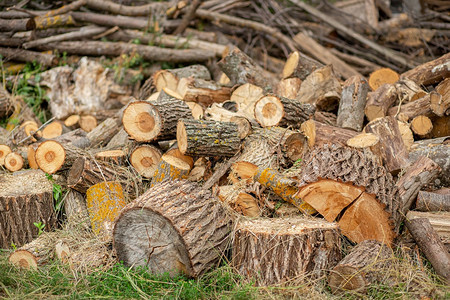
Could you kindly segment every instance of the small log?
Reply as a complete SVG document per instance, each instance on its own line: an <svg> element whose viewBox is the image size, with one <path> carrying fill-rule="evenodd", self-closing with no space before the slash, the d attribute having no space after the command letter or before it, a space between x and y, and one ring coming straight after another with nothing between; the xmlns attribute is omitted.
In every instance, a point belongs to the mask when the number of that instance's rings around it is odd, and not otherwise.
<svg viewBox="0 0 450 300"><path fill-rule="evenodd" d="M0 166L3 166L5 163L5 159L8 154L12 153L12 149L9 146L1 144L0 147Z"/></svg>
<svg viewBox="0 0 450 300"><path fill-rule="evenodd" d="M104 181L91 186L86 192L86 202L93 232L98 235L106 237L107 240L112 236L113 222L120 212L122 208L126 205L121 184L119 182L113 181L108 182Z"/></svg>
<svg viewBox="0 0 450 300"><path fill-rule="evenodd" d="M52 139L57 137L63 134L68 132L68 129L63 127L63 125L62 123L58 121L55 121L45 126L47 127L45 127L42 131L42 137L45 139Z"/></svg>
<svg viewBox="0 0 450 300"><path fill-rule="evenodd" d="M7 155L6 156L4 160L4 165L6 169L12 172L18 171L22 169L23 168L25 164L24 160L20 154L13 152L12 152Z"/></svg>
<svg viewBox="0 0 450 300"><path fill-rule="evenodd" d="M131 101L123 111L122 122L125 130L131 138L137 141L142 142L149 142L156 138L159 134L161 130L162 119L160 114L154 105L146 101Z"/></svg>
<svg viewBox="0 0 450 300"><path fill-rule="evenodd" d="M300 101L276 96L274 95L267 95L262 97L255 103L254 112L255 118L262 127L281 126L286 127L290 126L294 128L299 128L304 121L309 120L314 115L315 109L314 105L301 103Z"/></svg>
<svg viewBox="0 0 450 300"><path fill-rule="evenodd" d="M103 11L107 11L113 14L117 14L135 17L138 16L147 16L151 14L155 11L162 10L167 10L170 4L168 3L154 2L143 5L129 6L121 4L106 0L86 0L87 6L95 10Z"/></svg>
<svg viewBox="0 0 450 300"><path fill-rule="evenodd" d="M430 98L430 102L431 102L430 106L432 111L437 115L442 117L442 116L450 114L446 112L450 109L450 78L446 78L437 85L435 91L439 94L435 96Z"/></svg>
<svg viewBox="0 0 450 300"><path fill-rule="evenodd" d="M32 224L41 222L45 226L45 230L49 231L54 228L56 222L53 199L53 188L43 172L33 170L13 176L11 175L0 175L0 207L9 209L0 210L0 248L7 248L11 247L11 243L20 246L32 241L38 234L38 228Z"/></svg>
<svg viewBox="0 0 450 300"><path fill-rule="evenodd" d="M323 124L314 120L309 120L302 123L301 128L302 133L306 136L308 140L308 144L310 148L317 144L318 145L325 143L333 143L346 145L348 139L355 137L358 133L355 131Z"/></svg>
<svg viewBox="0 0 450 300"><path fill-rule="evenodd" d="M441 241L446 245L447 249L450 244L450 213L442 211L433 212L429 212L409 211L407 214L406 219L409 220L424 218L428 219L433 229L438 235Z"/></svg>
<svg viewBox="0 0 450 300"><path fill-rule="evenodd" d="M205 106L209 106L213 103L221 103L225 101L230 99L230 95L231 93L230 88L222 86L214 81L210 81L201 79L189 78L180 79L176 90L181 96L184 101L189 102L193 102L198 103Z"/></svg>
<svg viewBox="0 0 450 300"><path fill-rule="evenodd" d="M431 98L438 97L437 93L433 92L427 94L421 98L405 104L397 106L392 107L388 109L387 114L389 116L396 116L400 114L407 117L410 121L411 120L419 115L432 116L433 113L431 109Z"/></svg>
<svg viewBox="0 0 450 300"><path fill-rule="evenodd" d="M190 77L194 78L207 80L211 80L211 76L209 70L205 66L197 64L181 68L172 69L160 70L154 73L153 77L153 83L157 91L161 91L165 87L166 87L173 91L176 91L180 79Z"/></svg>
<svg viewBox="0 0 450 300"><path fill-rule="evenodd" d="M177 131L177 140L179 149L183 154L190 155L219 156L232 156L238 152L240 148L240 139L237 124L230 122L202 121L182 119L178 122Z"/></svg>
<svg viewBox="0 0 450 300"><path fill-rule="evenodd" d="M8 261L16 266L31 270L37 270L40 266L44 265L50 261L54 256L53 249L57 233L53 232L44 232L32 241L24 245L16 250L9 256Z"/></svg>
<svg viewBox="0 0 450 300"><path fill-rule="evenodd" d="M51 67L57 65L58 60L56 56L52 54L47 54L31 51L21 49L17 49L0 47L0 55L1 55L9 60L12 60L24 62L31 62L36 61L40 64L46 67Z"/></svg>
<svg viewBox="0 0 450 300"><path fill-rule="evenodd" d="M443 184L441 185L446 186L450 184L450 160L448 159L450 156L450 146L449 137L441 137L443 138L429 139L425 140L417 141L411 146L410 154L409 156L411 161L414 162L418 160L422 156L428 157L432 160L437 164L438 164L442 171L438 178L440 182L437 184Z"/></svg>
<svg viewBox="0 0 450 300"><path fill-rule="evenodd" d="M231 229L231 220L221 203L213 197L209 191L201 189L196 183L185 181L175 181L157 184L140 197L126 206L116 220L114 228L114 246L119 260L123 261L125 265L135 267L142 266L148 268L149 272L156 274L168 273L172 276L182 273L190 277L196 277L204 273L218 262L229 242L229 233Z"/></svg>
<svg viewBox="0 0 450 300"><path fill-rule="evenodd" d="M36 28L36 25L33 19L16 19L10 20L0 19L0 32L15 32L32 30Z"/></svg>
<svg viewBox="0 0 450 300"><path fill-rule="evenodd" d="M106 162L111 164L120 165L124 165L126 161L127 154L122 150L104 150L106 151L102 151L95 153L95 157L97 160Z"/></svg>
<svg viewBox="0 0 450 300"><path fill-rule="evenodd" d="M218 198L223 202L230 206L234 210L242 215L249 217L259 217L261 214L261 209L259 208L257 200L253 196L249 194L242 190L246 189L240 189L233 185L226 186L220 186L218 193Z"/></svg>
<svg viewBox="0 0 450 300"><path fill-rule="evenodd" d="M162 157L153 174L152 179L151 187L152 187L161 182L168 181L181 180L187 178L190 170L191 170L191 166L183 160L177 157L165 154Z"/></svg>
<svg viewBox="0 0 450 300"><path fill-rule="evenodd" d="M341 244L337 224L317 219L312 220L300 217L272 218L240 219L234 229L232 265L236 268L241 275L255 280L257 285L262 286L280 283L303 276L311 276L316 279L321 276L325 270L335 265L341 259L340 248Z"/></svg>
<svg viewBox="0 0 450 300"><path fill-rule="evenodd" d="M398 181L395 186L395 197L398 199L400 216L395 225L397 229L400 228L401 222L412 206L420 190L426 185L436 178L441 169L436 163L429 158L421 156L418 160L408 167L402 177Z"/></svg>
<svg viewBox="0 0 450 300"><path fill-rule="evenodd" d="M432 265L437 274L443 278L447 284L450 284L450 255L437 234L433 229L428 219L424 218L420 218L407 221L406 225L409 231L420 248Z"/></svg>
<svg viewBox="0 0 450 300"><path fill-rule="evenodd" d="M79 127L79 124L80 116L77 114L73 115L71 115L65 119L64 124L67 127L73 129L75 129Z"/></svg>
<svg viewBox="0 0 450 300"><path fill-rule="evenodd" d="M36 162L40 169L49 174L53 174L60 170L68 169L73 163L76 159L84 154L80 149L67 145L63 145L57 141L49 140L40 144L37 148L35 152L35 158Z"/></svg>
<svg viewBox="0 0 450 300"><path fill-rule="evenodd" d="M411 148L414 143L414 138L413 133L410 128L410 125L407 123L399 121L397 121L400 133L404 144L408 152L409 152Z"/></svg>
<svg viewBox="0 0 450 300"><path fill-rule="evenodd" d="M331 111L338 107L338 103L342 92L342 88L339 80L334 73L332 65L329 65L313 71L302 83L296 99L303 103L307 103L315 105L318 110Z"/></svg>
<svg viewBox="0 0 450 300"><path fill-rule="evenodd" d="M144 177L149 178L153 177L154 173L161 158L162 154L160 150L155 147L151 145L139 145L132 151L130 155L129 160L131 164L140 175Z"/></svg>
<svg viewBox="0 0 450 300"><path fill-rule="evenodd" d="M367 240L360 243L352 249L350 253L333 268L328 276L328 282L333 294L336 294L347 291L353 291L366 294L369 286L381 281L385 275L391 264L390 260L394 257L391 249L381 242L372 240Z"/></svg>
<svg viewBox="0 0 450 300"><path fill-rule="evenodd" d="M263 89L260 87L249 83L245 83L235 89L231 95L230 100L236 103L237 109L238 112L243 114L250 119L254 119L254 108L255 104L263 95Z"/></svg>
<svg viewBox="0 0 450 300"><path fill-rule="evenodd" d="M433 127L432 121L427 116L421 115L416 117L411 121L411 130L416 134L422 137L426 136L428 134L432 131Z"/></svg>
<svg viewBox="0 0 450 300"><path fill-rule="evenodd" d="M423 86L434 84L441 81L450 76L450 70L449 65L450 53L448 53L434 60L428 62L424 64L418 66L400 75L400 79L406 78L411 80L417 83L418 85Z"/></svg>
<svg viewBox="0 0 450 300"><path fill-rule="evenodd" d="M369 121L375 120L376 118L385 117L388 111L392 104L396 101L398 97L396 89L393 84L384 84L377 89L373 92L368 93L367 102L365 108L365 114Z"/></svg>
<svg viewBox="0 0 450 300"><path fill-rule="evenodd" d="M298 51L293 51L288 57L284 66L282 73L282 79L291 78L298 78L303 81L307 77L313 72L317 69L323 68L322 64L302 54Z"/></svg>
<svg viewBox="0 0 450 300"><path fill-rule="evenodd" d="M409 163L407 150L401 136L397 121L392 117L385 117L376 119L367 124L364 130L367 133L373 133L379 137L379 143L371 149L380 157L381 157L388 171L395 174L408 165Z"/></svg>
<svg viewBox="0 0 450 300"><path fill-rule="evenodd" d="M95 127L91 130L90 130L86 136L90 142L90 147L94 147L105 146L111 140L113 136L117 134L120 129L119 123L117 118L108 118L102 122ZM81 120L80 126L82 126L83 120L82 116L80 122ZM87 131L82 127L83 130Z"/></svg>
<svg viewBox="0 0 450 300"><path fill-rule="evenodd" d="M264 88L265 92L269 92L273 91L277 84L276 79L266 71L258 65L248 56L243 52L237 48L235 48L227 54L218 64L221 69L230 79L233 85L241 85L248 83Z"/></svg>
<svg viewBox="0 0 450 300"><path fill-rule="evenodd" d="M86 201L84 197L84 192L83 194L73 189L70 189L67 195L64 199L64 210L66 214L67 218L66 225L65 223L65 228L79 228L80 226L85 229L90 228L89 213L88 213ZM60 259L62 257L58 256Z"/></svg>
<svg viewBox="0 0 450 300"><path fill-rule="evenodd" d="M79 122L80 128L87 132L88 132L92 131L96 126L97 128L97 119L92 115L83 115L85 116L81 116Z"/></svg>
<svg viewBox="0 0 450 300"><path fill-rule="evenodd" d="M436 211L445 211L450 212L450 193L443 194L432 192L423 191L419 191L414 209L425 212Z"/></svg>
<svg viewBox="0 0 450 300"><path fill-rule="evenodd" d="M20 127L14 131L12 138L13 145L14 144L19 146L22 145L26 145L36 141L42 137L42 132L38 130L38 124L34 121L27 121L23 123L22 123Z"/></svg>
<svg viewBox="0 0 450 300"><path fill-rule="evenodd" d="M356 131L361 131L363 127L364 115L364 110L366 103L367 99L367 95L369 88L367 81L363 77L357 76L352 76L344 82L342 93L337 116L337 125L343 128L352 129Z"/></svg>
<svg viewBox="0 0 450 300"><path fill-rule="evenodd" d="M280 80L278 84L276 89L276 93L278 96L287 98L291 99L295 99L297 98L297 94L300 88L302 81L301 79L294 77L292 78L287 78Z"/></svg>
<svg viewBox="0 0 450 300"><path fill-rule="evenodd" d="M370 87L373 91L375 91L380 87L385 84L393 84L398 81L400 77L399 74L391 69L387 68L382 68L375 71L370 74L368 82Z"/></svg>

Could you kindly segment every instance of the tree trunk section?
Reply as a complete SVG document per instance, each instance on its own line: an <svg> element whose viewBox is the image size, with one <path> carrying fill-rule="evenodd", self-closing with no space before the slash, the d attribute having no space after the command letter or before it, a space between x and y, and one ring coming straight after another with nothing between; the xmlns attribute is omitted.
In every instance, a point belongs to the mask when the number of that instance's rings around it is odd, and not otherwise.
<svg viewBox="0 0 450 300"><path fill-rule="evenodd" d="M20 154L14 152L10 152L5 158L4 163L5 168L10 171L13 172L21 170L24 167L25 163L25 162L23 158Z"/></svg>
<svg viewBox="0 0 450 300"><path fill-rule="evenodd" d="M431 120L426 116L421 115L416 117L411 121L411 130L416 134L419 136L424 137L428 135L432 130L433 128L433 124Z"/></svg>
<svg viewBox="0 0 450 300"><path fill-rule="evenodd" d="M145 101L134 101L129 103L123 112L122 121L125 130L131 138L139 142L149 142L153 140L160 134L162 127L162 119L161 115L153 104L149 102Z"/></svg>
<svg viewBox="0 0 450 300"><path fill-rule="evenodd" d="M36 61L40 64L46 67L51 67L57 65L58 60L56 56L52 54L47 54L26 50L20 49L8 48L0 47L0 55L11 60L19 61L24 62L31 62Z"/></svg>
<svg viewBox="0 0 450 300"><path fill-rule="evenodd" d="M83 150L67 145L63 145L58 142L52 140L48 140L40 144L37 148L35 152L35 158L36 162L40 169L49 174L53 174L61 170L69 169L77 158L78 158L87 154L81 151Z"/></svg>
<svg viewBox="0 0 450 300"><path fill-rule="evenodd" d="M158 184L124 208L114 224L114 247L120 260L127 266L144 266L153 274L162 274L167 272L172 276L183 273L190 277L197 277L216 265L228 245L231 228L231 220L221 203L212 197L210 191L201 189L196 183L185 181L175 181Z"/></svg>
<svg viewBox="0 0 450 300"><path fill-rule="evenodd" d="M16 176L4 175L0 177L0 248L10 248L12 243L19 246L31 241L38 235L38 228L33 224L40 222L45 225L45 230L50 231L54 227L56 222L53 199L53 187L42 172L33 170Z"/></svg>
<svg viewBox="0 0 450 300"><path fill-rule="evenodd" d="M329 223L323 220L316 219L312 220L301 217L289 217L269 219L265 218L247 219L239 220L234 231L232 264L242 276L256 280L256 285L263 286L281 283L302 276L320 277L324 271L332 267L339 261L341 257L339 231L335 223Z"/></svg>
<svg viewBox="0 0 450 300"><path fill-rule="evenodd" d="M67 228L77 228L90 229L89 215L88 213L86 201L83 194L73 189L70 189L67 195L64 200L64 208L67 218L65 226Z"/></svg>
<svg viewBox="0 0 450 300"><path fill-rule="evenodd" d="M90 147L95 148L102 146L104 147L111 139L120 129L120 123L117 119L113 118L108 118L91 130L86 136L90 142Z"/></svg>
<svg viewBox="0 0 450 300"><path fill-rule="evenodd" d="M180 79L190 77L207 80L211 80L211 76L209 70L205 66L197 64L181 68L161 70L154 73L153 77L153 83L157 91L161 91L162 89L166 87L173 91L176 91Z"/></svg>
<svg viewBox="0 0 450 300"><path fill-rule="evenodd" d="M258 205L258 201L251 195L244 191L246 190L233 185L228 185L226 186L220 186L218 193L218 198L229 206L235 211L242 215L249 217L259 217L261 214L261 210Z"/></svg>
<svg viewBox="0 0 450 300"><path fill-rule="evenodd" d="M333 294L348 291L353 291L362 293L366 293L369 286L382 280L390 266L390 260L393 256L392 250L381 242L370 240L366 240L353 248L350 253L333 268L328 277L328 282Z"/></svg>
<svg viewBox="0 0 450 300"><path fill-rule="evenodd" d="M424 115L429 117L433 115L431 108L431 99L435 93L431 92L418 99L402 105L389 108L387 114L389 116L397 116L401 114L409 120L411 120L420 115Z"/></svg>
<svg viewBox="0 0 450 300"><path fill-rule="evenodd" d="M348 129L351 129L357 131L361 131L363 127L364 117L364 110L366 103L367 95L369 88L367 81L363 77L357 76L353 76L345 81L339 105L337 120L337 126Z"/></svg>
<svg viewBox="0 0 450 300"><path fill-rule="evenodd" d="M429 212L409 211L407 214L406 219L409 220L424 218L428 219L433 229L438 235L441 241L445 244L447 249L449 249L450 243L450 213L441 211L437 212Z"/></svg>
<svg viewBox="0 0 450 300"><path fill-rule="evenodd" d="M195 78L190 77L180 79L177 87L177 91L181 96L184 101L189 102L193 102L198 103L207 107L213 103L221 103L225 101L230 99L231 91L229 87L224 87L214 81Z"/></svg>

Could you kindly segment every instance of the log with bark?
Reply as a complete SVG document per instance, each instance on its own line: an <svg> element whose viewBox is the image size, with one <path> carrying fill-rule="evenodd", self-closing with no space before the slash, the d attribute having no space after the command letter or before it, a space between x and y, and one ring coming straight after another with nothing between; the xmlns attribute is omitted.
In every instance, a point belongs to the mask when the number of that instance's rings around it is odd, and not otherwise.
<svg viewBox="0 0 450 300"><path fill-rule="evenodd" d="M151 145L142 144L136 147L131 153L129 159L130 162L137 172L144 177L149 178L153 177L154 173L161 158L162 153L159 149Z"/></svg>
<svg viewBox="0 0 450 300"><path fill-rule="evenodd" d="M140 197L126 206L116 220L114 227L114 247L117 253L118 259L128 266L136 267L141 266L146 268L152 273L159 274L168 273L172 276L182 273L190 277L197 277L216 265L221 257L227 246L231 229L231 220L222 204L212 196L208 190L201 189L196 183L185 181L174 181L157 184Z"/></svg>
<svg viewBox="0 0 450 300"><path fill-rule="evenodd" d="M337 116L337 125L343 128L352 129L356 131L361 131L363 126L364 118L364 110L366 103L367 99L367 95L369 88L367 81L363 78L359 76L352 76L345 81L343 86L342 93Z"/></svg>
<svg viewBox="0 0 450 300"><path fill-rule="evenodd" d="M450 191L448 190L442 193L438 192L419 191L416 201L415 208L417 210L425 212L436 211L445 211L450 212Z"/></svg>
<svg viewBox="0 0 450 300"><path fill-rule="evenodd" d="M153 83L157 91L161 91L165 87L166 87L173 91L176 91L180 79L189 77L194 78L207 80L211 80L211 75L208 69L202 65L196 64L185 67L173 69L160 70L154 73L152 77Z"/></svg>
<svg viewBox="0 0 450 300"><path fill-rule="evenodd" d="M416 67L402 74L401 73L401 78L407 78L415 82L419 85L429 85L437 83L450 76L450 70L449 66L450 52L436 59Z"/></svg>
<svg viewBox="0 0 450 300"><path fill-rule="evenodd" d="M298 78L303 81L308 76L315 70L324 67L321 63L317 62L302 54L298 51L293 51L289 56L285 64L282 72L282 76L284 79L289 78Z"/></svg>
<svg viewBox="0 0 450 300"><path fill-rule="evenodd" d="M309 147L311 148L315 145L320 145L326 143L331 143L345 145L349 139L355 137L358 133L355 131L338 127L327 125L314 120L309 120L302 123L301 128L302 133L307 137Z"/></svg>
<svg viewBox="0 0 450 300"><path fill-rule="evenodd" d="M428 219L433 229L438 235L441 241L445 244L447 249L449 249L450 243L450 212L440 211L428 212L412 211L412 210L407 213L406 220L410 220L424 218Z"/></svg>

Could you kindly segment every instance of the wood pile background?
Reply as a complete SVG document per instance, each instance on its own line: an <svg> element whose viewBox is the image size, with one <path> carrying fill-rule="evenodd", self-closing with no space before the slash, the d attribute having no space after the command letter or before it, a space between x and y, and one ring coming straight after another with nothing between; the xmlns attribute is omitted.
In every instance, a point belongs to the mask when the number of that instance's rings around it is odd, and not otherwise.
<svg viewBox="0 0 450 300"><path fill-rule="evenodd" d="M333 294L348 289L365 292L370 284L378 282L388 266L395 247L419 247L440 277L450 283L450 101L449 6L443 1L342 1L309 5L299 0L283 1L129 1L81 0L73 1L25 1L0 3L0 49L4 84L0 91L0 149L0 248L16 247L9 260L19 266L37 268L55 257L74 268L88 270L120 260L130 266L147 266L152 273L184 274L194 278L219 265L225 255L239 274L253 278L258 285L278 284L306 275L316 278L326 275ZM14 89L18 80L44 88L47 99L44 118L39 118ZM24 63L37 61L45 71L24 74ZM343 258L343 242L356 246ZM117 64L115 69L104 64L109 59ZM58 185L63 186L63 195L54 192ZM142 62L138 68L129 67L135 60Z"/></svg>

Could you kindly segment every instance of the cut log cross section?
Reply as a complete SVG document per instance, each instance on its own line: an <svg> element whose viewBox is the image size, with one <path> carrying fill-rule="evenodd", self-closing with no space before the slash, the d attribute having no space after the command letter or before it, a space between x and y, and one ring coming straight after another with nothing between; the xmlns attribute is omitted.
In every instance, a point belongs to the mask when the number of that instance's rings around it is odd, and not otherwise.
<svg viewBox="0 0 450 300"><path fill-rule="evenodd" d="M157 109L150 103L146 101L133 101L126 107L123 113L122 122L125 130L131 138L137 141L142 142L149 142L155 139L159 134L161 130L162 119Z"/></svg>

